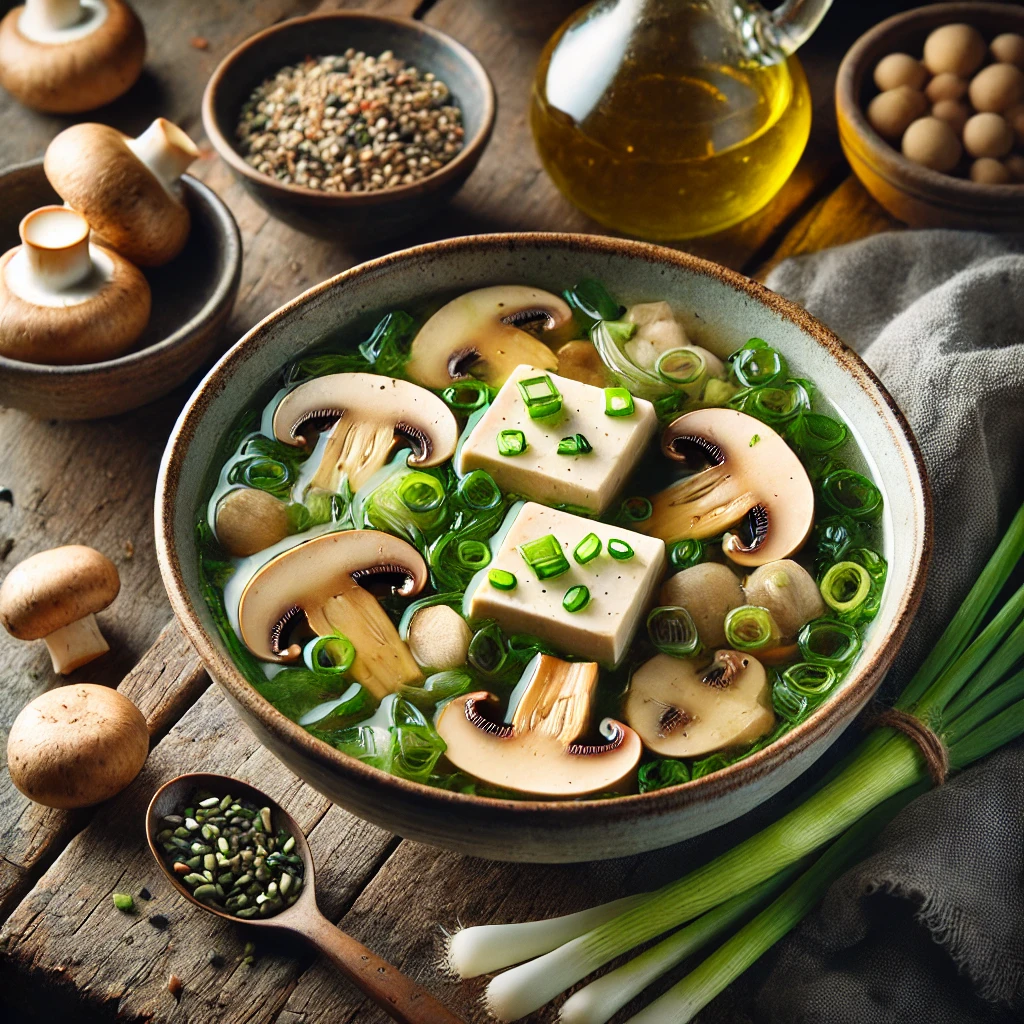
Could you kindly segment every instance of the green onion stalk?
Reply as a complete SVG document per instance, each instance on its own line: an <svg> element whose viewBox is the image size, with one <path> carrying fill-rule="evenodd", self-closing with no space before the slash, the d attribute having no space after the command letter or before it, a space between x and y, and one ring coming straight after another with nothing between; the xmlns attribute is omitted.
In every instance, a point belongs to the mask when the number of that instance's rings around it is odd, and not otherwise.
<svg viewBox="0 0 1024 1024"><path fill-rule="evenodd" d="M463 977L520 964L492 978L484 997L489 1010L498 1020L511 1021L527 1016L610 961L681 926L698 921L744 894L750 894L828 847L776 900L672 990L671 1011L640 1016L639 1021L686 1021L787 932L815 904L830 881L850 864L895 806L926 789L935 769L915 740L892 726L879 724L814 792L774 823L722 855L660 889L611 906L534 924L465 929L454 937L449 969ZM951 771L959 770L1024 733L1024 586L985 622L994 602L1024 552L1024 511L1022 507L974 586L896 704L896 709L927 725L943 743ZM830 623L827 644L814 638L800 645L808 662L829 667L834 655L843 656L846 623ZM628 988L663 962L665 970L678 961L663 950L620 978ZM482 970L474 970L473 946L484 933L491 953ZM524 927L529 927L529 949L511 939ZM827 686L829 673L821 672L805 680Z"/></svg>

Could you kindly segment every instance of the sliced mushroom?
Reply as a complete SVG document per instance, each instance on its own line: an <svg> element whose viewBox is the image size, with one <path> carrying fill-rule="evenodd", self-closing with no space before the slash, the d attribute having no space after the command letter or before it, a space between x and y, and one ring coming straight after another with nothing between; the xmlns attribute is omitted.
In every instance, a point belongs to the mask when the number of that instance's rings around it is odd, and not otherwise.
<svg viewBox="0 0 1024 1024"><path fill-rule="evenodd" d="M326 534L293 547L274 558L256 572L243 591L239 605L239 631L244 642L256 657L276 663L295 662L303 652L300 643L286 644L286 633L302 615L316 636L342 635L351 642L357 655L348 673L378 700L404 685L421 681L423 675L386 612L362 583L383 585L401 597L418 594L428 579L423 557L408 543L388 534L371 530L354 530Z"/></svg>
<svg viewBox="0 0 1024 1024"><path fill-rule="evenodd" d="M597 663L567 662L549 655L538 655L527 667L521 697L507 725L487 715L487 706L496 704L497 698L481 690L454 699L442 710L436 727L447 745L447 757L456 767L494 786L539 796L569 797L610 790L622 784L635 771L641 752L641 741L633 730L612 719L604 719L599 730L607 743L580 742L590 725L591 705L598 681Z"/></svg>
<svg viewBox="0 0 1024 1024"><path fill-rule="evenodd" d="M716 536L743 523L747 537L731 532L724 535L722 547L727 557L741 565L756 566L787 557L803 546L813 525L814 497L811 482L797 456L770 426L746 414L732 409L708 408L682 415L666 427L662 439L662 453L696 472L653 496L653 515L636 528L641 532L660 537L667 542L690 538L703 539Z"/></svg>
<svg viewBox="0 0 1024 1024"><path fill-rule="evenodd" d="M558 361L550 347L527 331L552 333L568 326L572 320L570 308L560 297L542 290L518 285L501 285L468 292L449 302L428 319L413 340L406 371L411 378L426 387L440 389L461 378L471 376L499 388L516 366L524 364L543 370L557 370Z"/></svg>
<svg viewBox="0 0 1024 1024"><path fill-rule="evenodd" d="M246 557L268 548L286 537L289 532L287 505L267 492L256 488L239 487L229 491L218 503L215 518L215 530L218 541L227 553L236 557Z"/></svg>
<svg viewBox="0 0 1024 1024"><path fill-rule="evenodd" d="M408 645L414 659L424 669L443 671L459 668L466 664L472 632L463 617L448 605L434 605L419 609L413 616L409 624Z"/></svg>
<svg viewBox="0 0 1024 1024"><path fill-rule="evenodd" d="M614 383L601 357L591 341L576 340L566 343L557 350L557 375L597 387L608 387Z"/></svg>
<svg viewBox="0 0 1024 1024"><path fill-rule="evenodd" d="M725 644L724 620L727 613L734 608L747 603L739 580L730 568L722 563L705 562L678 572L663 584L659 600L662 605L685 608L691 615L703 646L710 649Z"/></svg>
<svg viewBox="0 0 1024 1024"><path fill-rule="evenodd" d="M710 666L700 667L697 661L679 659L660 654L643 664L632 676L623 715L651 752L666 757L699 757L716 751L750 743L771 730L775 723L768 678L762 665L749 654L730 650L719 650Z"/></svg>
<svg viewBox="0 0 1024 1024"><path fill-rule="evenodd" d="M413 450L407 462L420 468L439 465L454 456L458 437L458 425L453 414L439 397L411 382L371 373L339 373L316 378L296 387L281 400L274 414L273 427L276 439L292 446L311 446L317 432L332 427L318 467L312 479L312 487L338 492L345 477L353 493L387 462L396 446L408 446Z"/></svg>
<svg viewBox="0 0 1024 1024"><path fill-rule="evenodd" d="M783 637L793 637L804 624L825 614L826 610L818 585L810 574L799 564L789 558L760 565L744 582L745 603L766 608L772 615Z"/></svg>

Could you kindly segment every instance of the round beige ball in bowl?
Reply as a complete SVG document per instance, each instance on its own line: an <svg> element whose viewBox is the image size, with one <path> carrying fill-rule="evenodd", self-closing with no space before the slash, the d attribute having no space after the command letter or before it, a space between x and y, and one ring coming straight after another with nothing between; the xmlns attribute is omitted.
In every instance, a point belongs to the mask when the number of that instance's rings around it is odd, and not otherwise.
<svg viewBox="0 0 1024 1024"><path fill-rule="evenodd" d="M95 684L79 683L48 690L26 705L15 719L8 738L7 755L11 781L29 799L49 807L67 809L90 806L105 801L123 790L139 773L148 755L149 737L145 719L135 705L116 690Z"/></svg>

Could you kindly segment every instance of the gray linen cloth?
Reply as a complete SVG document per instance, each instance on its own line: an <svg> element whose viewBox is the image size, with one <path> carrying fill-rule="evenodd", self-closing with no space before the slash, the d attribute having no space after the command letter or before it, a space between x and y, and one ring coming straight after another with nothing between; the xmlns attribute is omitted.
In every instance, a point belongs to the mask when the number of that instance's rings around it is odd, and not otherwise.
<svg viewBox="0 0 1024 1024"><path fill-rule="evenodd" d="M935 494L935 550L925 596L916 622L885 686L890 694L900 689L962 600L1024 496L1020 468L1024 420L1024 240L950 231L888 233L832 250L783 262L769 277L768 286L806 307L863 355L905 412L920 442ZM742 1003L757 1024L955 1024L1024 1020L1024 742L991 757L911 804L883 832L866 858L833 885L819 908L771 954Z"/></svg>

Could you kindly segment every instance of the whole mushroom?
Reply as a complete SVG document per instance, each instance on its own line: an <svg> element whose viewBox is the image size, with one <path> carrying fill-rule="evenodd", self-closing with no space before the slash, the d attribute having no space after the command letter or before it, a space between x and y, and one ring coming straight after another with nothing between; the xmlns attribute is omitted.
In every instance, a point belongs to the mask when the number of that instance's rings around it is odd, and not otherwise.
<svg viewBox="0 0 1024 1024"><path fill-rule="evenodd" d="M142 23L128 5L119 0L26 0L25 5L12 8L0 23L0 84L24 105L46 113L73 114L101 107L125 93L137 81L144 63L146 44Z"/></svg>
<svg viewBox="0 0 1024 1024"><path fill-rule="evenodd" d="M268 548L286 537L290 531L286 504L267 492L256 488L238 487L230 490L217 503L214 521L214 528L218 541L228 554L237 557L246 557Z"/></svg>
<svg viewBox="0 0 1024 1024"><path fill-rule="evenodd" d="M718 647L725 642L724 620L728 612L747 603L739 579L727 565L714 562L704 562L683 570L673 575L663 584L659 598L661 605L685 608L690 613L702 644L706 648Z"/></svg>
<svg viewBox="0 0 1024 1024"><path fill-rule="evenodd" d="M64 207L48 206L29 213L20 223L21 245L0 256L0 355L31 363L54 365L85 364L116 358L131 349L145 330L151 311L151 291L143 274L117 253L90 242L89 226L81 215Z"/></svg>
<svg viewBox="0 0 1024 1024"><path fill-rule="evenodd" d="M411 655L423 670L446 671L462 667L466 664L472 633L464 618L451 607L441 604L421 608L411 617L407 641Z"/></svg>
<svg viewBox="0 0 1024 1024"><path fill-rule="evenodd" d="M82 214L103 242L140 267L155 267L168 262L181 252L190 232L190 216L180 184L181 175L200 153L186 133L166 119L158 118L135 140L106 125L91 123L77 124L59 133L48 146L44 159L44 171L53 188L68 206Z"/></svg>
<svg viewBox="0 0 1024 1024"><path fill-rule="evenodd" d="M747 604L767 608L778 627L783 638L793 637L806 623L825 614L826 610L818 585L806 569L793 560L783 559L761 565L745 580L744 589Z"/></svg>
<svg viewBox="0 0 1024 1024"><path fill-rule="evenodd" d="M0 587L0 620L11 635L21 640L44 640L49 651L54 672L65 675L107 652L109 648L96 623L95 614L111 604L119 592L120 582L116 566L104 555L92 548L80 545L71 545L41 552L22 561L10 571Z"/></svg>
<svg viewBox="0 0 1024 1024"><path fill-rule="evenodd" d="M40 695L23 708L12 725L6 748L11 781L27 798L49 807L69 809L90 806L108 799L120 792L138 775L148 755L149 737L146 721L136 706L115 689L86 683L59 686Z"/></svg>

